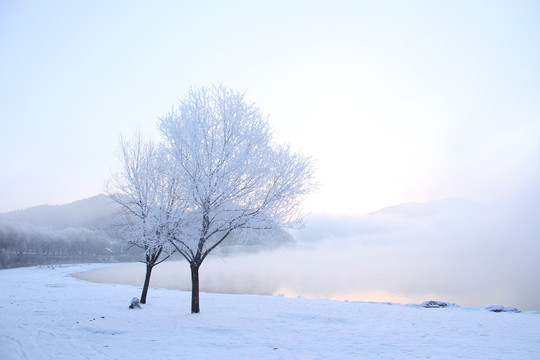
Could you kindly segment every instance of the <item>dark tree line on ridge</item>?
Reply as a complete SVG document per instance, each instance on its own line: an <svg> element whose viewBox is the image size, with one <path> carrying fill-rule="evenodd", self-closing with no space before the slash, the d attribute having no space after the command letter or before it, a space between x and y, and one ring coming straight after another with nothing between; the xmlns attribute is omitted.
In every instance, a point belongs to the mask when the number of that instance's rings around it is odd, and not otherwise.
<svg viewBox="0 0 540 360"><path fill-rule="evenodd" d="M47 264L93 262L104 262L133 261L138 259L138 254L133 251L123 252L123 241L102 229L73 228L59 229L36 227L32 225L2 220L0 224L0 268L8 268Z"/></svg>

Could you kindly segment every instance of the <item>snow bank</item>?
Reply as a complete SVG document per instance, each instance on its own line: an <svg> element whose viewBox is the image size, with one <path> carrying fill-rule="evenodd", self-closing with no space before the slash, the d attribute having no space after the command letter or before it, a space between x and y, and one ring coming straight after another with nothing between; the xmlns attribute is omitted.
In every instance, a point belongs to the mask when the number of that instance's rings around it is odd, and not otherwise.
<svg viewBox="0 0 540 360"><path fill-rule="evenodd" d="M176 290L152 289L148 304L136 311L128 308L131 298L139 295L140 287L125 285L91 283L71 277L71 273L105 266L93 264L61 267L35 267L0 271L0 281L3 289L0 295L0 359L148 359L152 358L173 359L191 358L196 359L403 359L411 358L452 359L527 359L540 358L540 314L536 312L510 313L497 313L480 309L453 307L434 309L411 306L303 299L250 295L201 294L201 314L189 314L190 293Z"/></svg>

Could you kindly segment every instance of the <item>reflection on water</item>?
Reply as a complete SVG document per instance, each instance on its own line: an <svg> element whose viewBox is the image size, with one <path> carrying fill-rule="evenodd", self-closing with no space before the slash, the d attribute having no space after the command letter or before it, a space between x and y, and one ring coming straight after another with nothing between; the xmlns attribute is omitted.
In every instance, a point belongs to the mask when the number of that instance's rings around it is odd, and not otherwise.
<svg viewBox="0 0 540 360"><path fill-rule="evenodd" d="M270 278L265 270L261 268L249 268L256 259L249 259L251 255L246 257L238 257L226 260L214 258L207 259L201 269L201 291L213 293L242 294L269 295L289 297L316 298L345 301L387 302L400 303L421 303L425 298L421 297L378 290L353 291L340 293L332 291L332 288L325 290L321 288L324 284L312 280L308 282L316 287L310 290L305 286L295 290L294 277L288 277L290 281L286 279ZM96 282L125 284L137 286L143 286L145 271L145 265L141 263L131 263L111 266L78 273L73 275L80 279ZM152 274L151 287L157 287L190 291L191 287L189 268L185 262L168 262L155 267Z"/></svg>
<svg viewBox="0 0 540 360"><path fill-rule="evenodd" d="M375 302L418 303L427 300L439 300L458 303L461 307L495 303L516 306L523 310L540 310L536 288L515 286L513 276L501 277L494 281L489 281L504 272L490 274L482 271L465 276L448 265L448 260L422 255L423 261L415 264L413 258L408 259L403 249L369 248L359 252L343 246L338 249L323 251L319 248L305 249L285 249L271 252L222 258L208 257L200 268L200 289L204 292L271 295L339 300ZM118 283L142 286L146 266L141 263L131 263L111 266L76 274L78 278L95 282ZM191 287L188 262L166 262L155 267L152 275L151 286L189 291ZM468 258L462 257L460 265L466 269L470 266ZM432 270L439 267L439 271Z"/></svg>

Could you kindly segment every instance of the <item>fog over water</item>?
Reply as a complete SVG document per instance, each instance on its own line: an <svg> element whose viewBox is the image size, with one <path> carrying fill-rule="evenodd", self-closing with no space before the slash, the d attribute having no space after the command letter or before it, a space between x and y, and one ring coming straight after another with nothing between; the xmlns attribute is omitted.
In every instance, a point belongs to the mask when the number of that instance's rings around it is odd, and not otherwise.
<svg viewBox="0 0 540 360"><path fill-rule="evenodd" d="M540 231L537 223L538 195L529 191L526 196L516 195L512 201L490 206L453 199L421 204L406 204L361 217L333 217L322 215L311 215L304 230L292 232L297 244L265 252L209 257L200 268L201 291L209 292L295 296L310 298L325 298L338 300L418 303L428 299L454 302L462 306L470 306L495 303L516 306L522 310L540 310L540 290L537 284L540 267L538 259ZM142 286L145 264L123 264L91 271L77 276L94 281L132 284ZM151 286L190 290L190 274L187 262L166 262L154 268Z"/></svg>

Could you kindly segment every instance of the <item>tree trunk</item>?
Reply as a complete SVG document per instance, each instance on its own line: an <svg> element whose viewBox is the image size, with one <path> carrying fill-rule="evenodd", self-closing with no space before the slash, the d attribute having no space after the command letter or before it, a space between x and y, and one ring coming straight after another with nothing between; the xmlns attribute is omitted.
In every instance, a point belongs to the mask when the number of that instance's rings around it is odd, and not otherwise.
<svg viewBox="0 0 540 360"><path fill-rule="evenodd" d="M146 299L149 286L150 282L151 274L154 264L148 264L147 262L146 267L146 274L142 292L141 297L140 303L145 304L146 304Z"/></svg>
<svg viewBox="0 0 540 360"><path fill-rule="evenodd" d="M198 265L190 264L191 271L192 289L192 295L191 312L194 313L198 313L200 312L199 303L199 267Z"/></svg>

